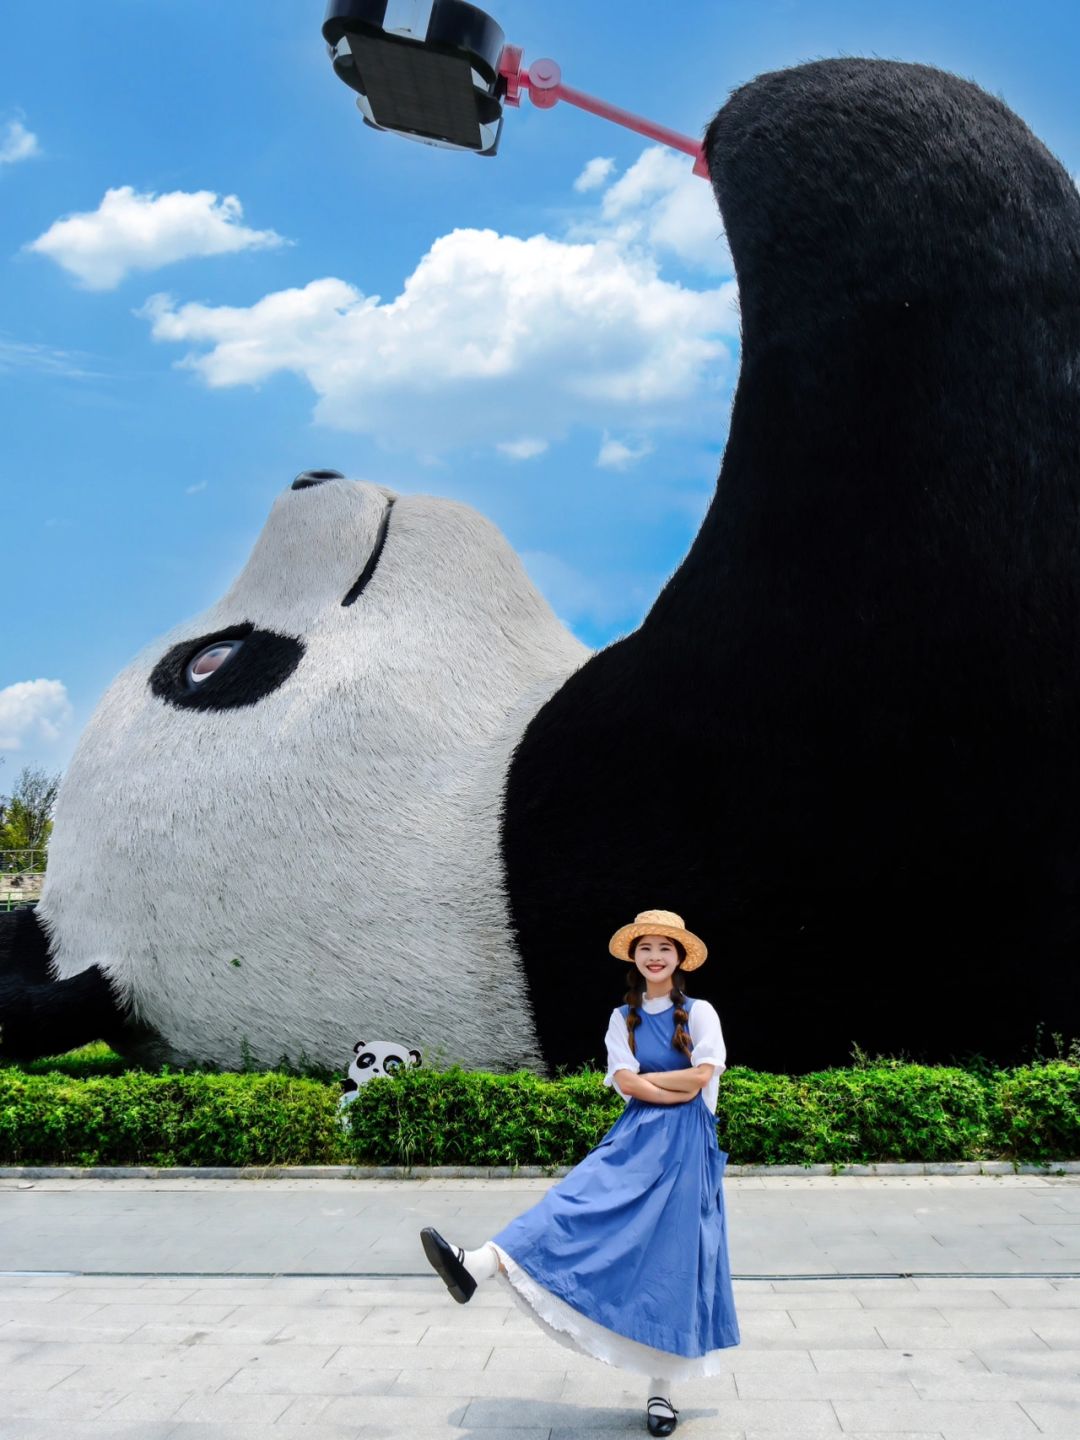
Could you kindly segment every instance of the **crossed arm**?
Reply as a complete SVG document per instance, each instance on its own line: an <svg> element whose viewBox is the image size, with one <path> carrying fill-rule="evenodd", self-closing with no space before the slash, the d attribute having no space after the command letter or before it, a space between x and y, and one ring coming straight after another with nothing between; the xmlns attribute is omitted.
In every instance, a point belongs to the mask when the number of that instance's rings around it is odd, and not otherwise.
<svg viewBox="0 0 1080 1440"><path fill-rule="evenodd" d="M644 1074L621 1068L614 1073L620 1090L626 1095L658 1104L678 1104L691 1100L708 1084L715 1068L713 1064L704 1063L699 1065L674 1071Z"/></svg>

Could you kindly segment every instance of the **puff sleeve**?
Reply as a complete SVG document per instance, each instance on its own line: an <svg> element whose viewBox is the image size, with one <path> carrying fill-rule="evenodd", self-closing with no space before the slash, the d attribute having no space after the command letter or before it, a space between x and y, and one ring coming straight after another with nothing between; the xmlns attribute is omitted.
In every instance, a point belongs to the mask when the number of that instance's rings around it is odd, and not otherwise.
<svg viewBox="0 0 1080 1440"><path fill-rule="evenodd" d="M606 1036L607 1068L603 1083L613 1088L625 1101L629 1098L616 1083L614 1076L617 1070L626 1069L638 1074L640 1070L640 1063L630 1049L626 1019L618 1007L612 1011Z"/></svg>
<svg viewBox="0 0 1080 1440"><path fill-rule="evenodd" d="M726 1069L726 1048L717 1011L710 1002L697 998L690 1010L688 1027L693 1046L691 1057L691 1065L707 1063L716 1066L714 1079Z"/></svg>

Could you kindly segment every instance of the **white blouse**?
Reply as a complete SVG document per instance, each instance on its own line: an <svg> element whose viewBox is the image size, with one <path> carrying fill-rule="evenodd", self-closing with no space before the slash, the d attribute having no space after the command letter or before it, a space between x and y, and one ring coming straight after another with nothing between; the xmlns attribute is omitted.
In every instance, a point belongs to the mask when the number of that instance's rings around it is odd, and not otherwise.
<svg viewBox="0 0 1080 1440"><path fill-rule="evenodd" d="M692 1043L691 1065L709 1063L715 1067L711 1078L702 1091L706 1105L715 1115L718 1095L719 1077L726 1068L726 1049L717 1012L710 1002L695 998L689 1011L688 1028ZM613 1078L617 1070L626 1069L636 1073L640 1071L640 1063L630 1049L626 1019L617 1006L612 1012L606 1037L608 1064L603 1083L615 1089L625 1100L629 1099ZM641 1008L649 1014L656 1014L674 1007L669 995L655 999L645 998Z"/></svg>

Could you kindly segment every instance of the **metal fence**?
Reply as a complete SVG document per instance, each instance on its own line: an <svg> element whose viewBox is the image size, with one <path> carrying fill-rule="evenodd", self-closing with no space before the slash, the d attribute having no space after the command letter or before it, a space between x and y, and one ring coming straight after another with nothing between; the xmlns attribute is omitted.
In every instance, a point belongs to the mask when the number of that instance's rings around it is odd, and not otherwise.
<svg viewBox="0 0 1080 1440"><path fill-rule="evenodd" d="M23 905L34 904L40 899L46 866L47 852L43 849L25 849L21 850L0 850L0 911L10 910Z"/></svg>
<svg viewBox="0 0 1080 1440"><path fill-rule="evenodd" d="M32 849L0 849L0 874L21 873L41 873L45 872L47 851L42 847Z"/></svg>

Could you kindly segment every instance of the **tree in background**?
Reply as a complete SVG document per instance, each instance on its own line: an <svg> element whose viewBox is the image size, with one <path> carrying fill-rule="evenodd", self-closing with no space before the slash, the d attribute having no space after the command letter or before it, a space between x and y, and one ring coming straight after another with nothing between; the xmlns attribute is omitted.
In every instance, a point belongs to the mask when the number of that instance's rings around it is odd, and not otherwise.
<svg viewBox="0 0 1080 1440"><path fill-rule="evenodd" d="M38 851L33 868L45 869L48 843L52 828L52 814L61 778L59 774L49 774L39 768L23 767L9 796L0 795L0 851ZM16 869L31 868L16 857L3 857L13 862Z"/></svg>

